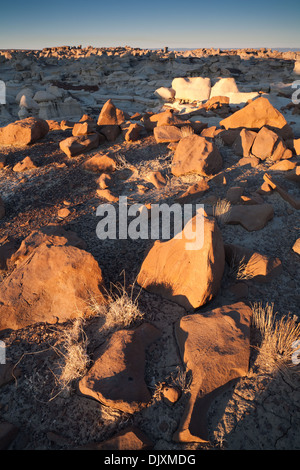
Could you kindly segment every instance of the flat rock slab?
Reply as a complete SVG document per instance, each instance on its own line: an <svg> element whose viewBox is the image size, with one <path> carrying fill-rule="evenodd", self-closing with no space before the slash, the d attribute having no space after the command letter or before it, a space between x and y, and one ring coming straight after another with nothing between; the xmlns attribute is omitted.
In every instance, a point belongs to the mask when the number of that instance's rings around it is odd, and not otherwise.
<svg viewBox="0 0 300 470"><path fill-rule="evenodd" d="M151 398L150 393L144 379L145 359L145 350L150 344L159 338L160 332L157 328L148 323L145 323L134 330L122 330L114 332L109 340L99 347L95 352L95 357L94 364L87 374L79 381L79 389L82 394L92 397L107 406L129 413L137 412L147 405Z"/></svg>
<svg viewBox="0 0 300 470"><path fill-rule="evenodd" d="M96 154L84 162L82 166L87 171L95 173L110 173L115 171L116 169L116 161L112 158L107 155L103 154Z"/></svg>
<svg viewBox="0 0 300 470"><path fill-rule="evenodd" d="M226 221L227 224L239 224L243 226L246 230L251 231L256 231L261 229L265 227L268 222L273 218L274 214L274 210L272 205L268 204L257 204L253 205L233 205L228 213L228 217Z"/></svg>
<svg viewBox="0 0 300 470"><path fill-rule="evenodd" d="M69 137L61 141L59 144L61 151L63 152L70 158L89 151L93 149L98 147L99 145L105 141L104 136L98 133L92 134L79 136L75 136Z"/></svg>
<svg viewBox="0 0 300 470"><path fill-rule="evenodd" d="M213 399L239 378L245 376L248 371L250 352L250 326L252 309L242 302L214 309L203 313L184 316L175 326L175 333L180 352L187 370L192 372L192 382L190 390L190 397L178 428L173 437L176 442L209 442L209 431L207 427L207 412Z"/></svg>
<svg viewBox="0 0 300 470"><path fill-rule="evenodd" d="M159 143L179 142L179 141L183 136L181 131L179 127L173 126L156 126L153 131L156 142Z"/></svg>

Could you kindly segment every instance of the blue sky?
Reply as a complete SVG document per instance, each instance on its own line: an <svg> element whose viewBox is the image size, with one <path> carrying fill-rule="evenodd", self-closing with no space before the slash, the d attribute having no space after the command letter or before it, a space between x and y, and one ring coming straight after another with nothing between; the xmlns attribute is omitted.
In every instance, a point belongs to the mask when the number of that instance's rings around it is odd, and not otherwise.
<svg viewBox="0 0 300 470"><path fill-rule="evenodd" d="M63 45L84 46L91 45L96 47L119 46L129 45L133 47L150 48L160 48L166 46L173 48L219 47L224 48L247 47L273 47L300 48L300 0L259 0L245 2L233 0L171 0L121 0L90 0L85 2L81 0L51 0L45 3L35 0L14 0L2 6L0 12L0 49L11 48L39 48Z"/></svg>

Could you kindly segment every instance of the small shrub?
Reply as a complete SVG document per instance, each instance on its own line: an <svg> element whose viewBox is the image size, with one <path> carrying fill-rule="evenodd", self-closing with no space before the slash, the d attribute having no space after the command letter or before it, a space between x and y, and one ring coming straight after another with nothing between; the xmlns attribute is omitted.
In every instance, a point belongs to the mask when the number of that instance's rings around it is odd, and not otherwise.
<svg viewBox="0 0 300 470"><path fill-rule="evenodd" d="M253 315L252 319L253 325L258 331L260 335L260 344L258 348L259 354L259 362L272 373L281 372L285 374L289 374L289 372L300 372L300 368L293 363L292 356L295 351L294 345L300 338L300 323L297 323L294 317L289 314L277 320L273 310L273 305L267 303L264 308L261 303L255 303L252 307Z"/></svg>

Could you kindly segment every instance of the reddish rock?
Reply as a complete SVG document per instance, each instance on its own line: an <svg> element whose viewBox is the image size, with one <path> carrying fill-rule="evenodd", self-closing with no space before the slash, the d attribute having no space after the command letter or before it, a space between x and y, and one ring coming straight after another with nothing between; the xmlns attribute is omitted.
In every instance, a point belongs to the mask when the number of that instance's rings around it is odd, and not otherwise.
<svg viewBox="0 0 300 470"><path fill-rule="evenodd" d="M229 188L226 193L226 200L230 202L232 204L238 204L241 200L241 196L243 195L244 189L243 187L236 186L232 186L234 187Z"/></svg>
<svg viewBox="0 0 300 470"><path fill-rule="evenodd" d="M225 96L215 96L209 99L208 99L204 105L205 109L208 110L215 110L220 108L225 105L229 105L229 101L230 101L229 97Z"/></svg>
<svg viewBox="0 0 300 470"><path fill-rule="evenodd" d="M179 142L182 137L182 133L180 128L173 126L169 125L171 126L158 126L154 128L154 136L157 143L178 142Z"/></svg>
<svg viewBox="0 0 300 470"><path fill-rule="evenodd" d="M109 189L97 189L96 192L97 196L105 200L110 202L115 203L119 201L119 197L114 195Z"/></svg>
<svg viewBox="0 0 300 470"><path fill-rule="evenodd" d="M265 160L267 158L271 158L275 147L279 139L278 135L274 132L264 126L260 130L257 135L254 141L252 148L252 154L261 160Z"/></svg>
<svg viewBox="0 0 300 470"><path fill-rule="evenodd" d="M70 214L71 213L69 209L65 208L63 208L57 211L59 212L57 213L58 217L62 219L67 218Z"/></svg>
<svg viewBox="0 0 300 470"><path fill-rule="evenodd" d="M58 121L52 120L46 120L47 123L49 127L49 131L61 130L61 125Z"/></svg>
<svg viewBox="0 0 300 470"><path fill-rule="evenodd" d="M106 173L102 173L96 181L99 186L100 189L108 189L110 185L111 180L111 176L110 175Z"/></svg>
<svg viewBox="0 0 300 470"><path fill-rule="evenodd" d="M209 138L213 138L217 135L218 131L217 127L216 126L212 126L207 128L206 128L201 131L201 136L204 137Z"/></svg>
<svg viewBox="0 0 300 470"><path fill-rule="evenodd" d="M69 158L76 156L89 151L93 149L98 147L105 140L103 136L101 140L101 136L98 132L93 134L91 134L84 136L74 136L67 138L60 142L59 146L60 146L61 151L65 153Z"/></svg>
<svg viewBox="0 0 300 470"><path fill-rule="evenodd" d="M76 123L72 121L67 120L63 120L60 122L60 126L62 130L66 130L73 129L73 128Z"/></svg>
<svg viewBox="0 0 300 470"><path fill-rule="evenodd" d="M263 183L257 191L257 193L262 195L269 194L273 191L273 190L270 185L266 182L263 182Z"/></svg>
<svg viewBox="0 0 300 470"><path fill-rule="evenodd" d="M85 376L79 381L79 389L82 394L93 398L99 401L105 405L122 411L126 413L133 413L139 411L149 403L151 396L144 379L145 361L145 351L148 346L159 338L160 332L157 328L147 323L145 323L135 329L131 330L121 330L114 332L108 340L94 352L94 364Z"/></svg>
<svg viewBox="0 0 300 470"><path fill-rule="evenodd" d="M274 132L266 127L262 127L258 133L254 141L252 148L252 154L261 160L264 160L268 158L274 161L290 158L292 157L292 150L288 149L280 137Z"/></svg>
<svg viewBox="0 0 300 470"><path fill-rule="evenodd" d="M232 146L235 140L236 140L240 133L240 129L230 129L226 130L222 129L218 132L218 135L222 140L226 146Z"/></svg>
<svg viewBox="0 0 300 470"><path fill-rule="evenodd" d="M33 162L30 157L26 156L22 161L17 163L13 168L13 171L18 172L20 172L35 169L37 168L35 164Z"/></svg>
<svg viewBox="0 0 300 470"><path fill-rule="evenodd" d="M248 157L251 155L251 151L252 145L257 135L257 133L253 131L246 129L242 129L239 133L234 142L233 143L232 148L236 155L243 157Z"/></svg>
<svg viewBox="0 0 300 470"><path fill-rule="evenodd" d="M197 199L202 197L209 189L210 188L207 182L208 181L202 180L192 185L180 196L176 198L176 202L183 204L190 203Z"/></svg>
<svg viewBox="0 0 300 470"><path fill-rule="evenodd" d="M198 240L188 239L189 235L184 230L172 239L164 242L157 240L146 254L137 278L137 284L149 291L158 294L181 305L187 310L191 310L205 304L213 298L218 292L223 274L225 263L224 247L221 233L215 220L200 213L190 221L188 226L194 235L197 226ZM202 238L201 233L202 226L204 231Z"/></svg>
<svg viewBox="0 0 300 470"><path fill-rule="evenodd" d="M0 145L11 146L24 146L32 144L46 136L49 131L49 126L46 121L38 118L32 117L28 117L30 118L23 119L7 125L7 126L0 128Z"/></svg>
<svg viewBox="0 0 300 470"><path fill-rule="evenodd" d="M70 245L84 250L86 247L86 243L73 231L64 229L60 226L54 224L42 227L38 230L33 232L22 241L18 249L14 251L10 258L10 266L17 266L30 256L37 247L44 243L50 245L60 245L58 246Z"/></svg>
<svg viewBox="0 0 300 470"><path fill-rule="evenodd" d="M143 128L142 126L136 123L131 123L126 130L125 133L124 137L125 141L129 142L133 142L139 140L141 132L142 132Z"/></svg>
<svg viewBox="0 0 300 470"><path fill-rule="evenodd" d="M63 322L78 316L83 316L88 310L88 302L92 296L100 302L104 301L103 291L104 285L101 269L93 256L85 251L70 245L54 245L49 241L45 241L30 251L7 278L2 282L0 290L0 330L9 329L19 329L40 322L54 323L58 321Z"/></svg>
<svg viewBox="0 0 300 470"><path fill-rule="evenodd" d="M196 313L184 316L175 326L175 332L177 341L182 358L187 370L192 372L192 383L190 387L190 396L181 420L179 427L172 438L178 442L209 442L209 431L207 427L207 413L213 399L235 381L247 374L249 365L250 349L250 329L252 310L241 301L232 305L225 306L202 313Z"/></svg>
<svg viewBox="0 0 300 470"><path fill-rule="evenodd" d="M272 157L271 155L271 160L276 161L280 160L281 159L287 159L292 158L293 155L291 150L288 148L286 146L282 139L280 138L277 143L273 152Z"/></svg>
<svg viewBox="0 0 300 470"><path fill-rule="evenodd" d="M268 222L273 218L274 214L274 210L272 205L268 204L257 204L255 205L233 205L226 220L226 224L239 224L243 226L246 230L251 231L256 231L261 229L265 227Z"/></svg>
<svg viewBox="0 0 300 470"><path fill-rule="evenodd" d="M164 385L162 388L161 393L163 399L168 405L172 405L178 401L181 396L181 392L179 388L175 386Z"/></svg>
<svg viewBox="0 0 300 470"><path fill-rule="evenodd" d="M180 176L190 174L198 174L204 176L210 176L219 172L222 168L222 157L218 149L214 144L203 137L195 134L195 135L182 138L179 142L174 155L171 168L171 172L176 176Z"/></svg>
<svg viewBox="0 0 300 470"><path fill-rule="evenodd" d="M180 118L179 118L173 110L167 110L159 113L153 114L149 116L145 116L142 120L147 130L152 131L157 126L173 126L182 127L190 123Z"/></svg>
<svg viewBox="0 0 300 470"><path fill-rule="evenodd" d="M72 130L72 135L75 136L79 136L91 134L95 133L96 129L96 124L94 121L90 120L85 120L87 121L76 123L75 122L74 126Z"/></svg>
<svg viewBox="0 0 300 470"><path fill-rule="evenodd" d="M85 161L82 166L87 171L89 171L95 173L110 173L115 171L116 169L116 164L115 160L107 155L103 154L97 154Z"/></svg>
<svg viewBox="0 0 300 470"><path fill-rule="evenodd" d="M108 142L114 142L118 137L121 133L121 128L120 126L115 124L110 124L112 125L107 125L99 126L98 129L101 134L105 137Z"/></svg>
<svg viewBox="0 0 300 470"><path fill-rule="evenodd" d="M146 176L147 181L151 182L157 189L162 189L166 184L167 183L166 180L161 173L162 172L156 171L155 171L148 173Z"/></svg>
<svg viewBox="0 0 300 470"><path fill-rule="evenodd" d="M250 250L238 245L230 244L225 244L225 258L227 263L234 269L235 269L242 265L242 273L245 278L245 280L250 279L254 281L265 283L270 281L274 278L282 273L282 264L279 258L269 257L260 253Z"/></svg>
<svg viewBox="0 0 300 470"><path fill-rule="evenodd" d="M294 139L293 142L293 148L296 155L300 155L300 138L296 139Z"/></svg>
<svg viewBox="0 0 300 470"><path fill-rule="evenodd" d="M276 171L288 171L293 170L296 166L296 162L292 162L288 160L282 160L275 163L269 167L269 170Z"/></svg>
<svg viewBox="0 0 300 470"><path fill-rule="evenodd" d="M299 256L300 254L300 238L298 238L295 242L292 248L294 252L298 254Z"/></svg>
<svg viewBox="0 0 300 470"><path fill-rule="evenodd" d="M253 168L259 165L260 161L258 158L252 155L253 156L245 157L241 158L238 163L239 166L244 166L249 164Z"/></svg>
<svg viewBox="0 0 300 470"><path fill-rule="evenodd" d="M237 111L233 114L220 122L220 126L222 126L226 129L230 129L245 128L255 130L259 130L265 126L277 132L282 137L285 139L293 138L293 131L282 114L277 109L273 107L269 100L263 97L259 97L251 102L243 108Z"/></svg>
<svg viewBox="0 0 300 470"><path fill-rule="evenodd" d="M109 125L121 125L127 118L126 114L121 110L115 106L111 99L109 99L103 106L99 115L98 120L97 122L98 126Z"/></svg>

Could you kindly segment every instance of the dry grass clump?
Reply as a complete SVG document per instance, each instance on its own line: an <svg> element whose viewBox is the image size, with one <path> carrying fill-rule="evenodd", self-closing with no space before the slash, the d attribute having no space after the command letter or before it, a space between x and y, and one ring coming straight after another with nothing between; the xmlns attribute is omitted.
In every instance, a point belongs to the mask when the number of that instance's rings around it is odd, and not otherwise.
<svg viewBox="0 0 300 470"><path fill-rule="evenodd" d="M300 373L300 367L295 361L295 352L300 346L300 324L290 314L277 319L273 309L273 305L267 303L264 308L261 303L255 303L252 307L253 314L252 321L254 326L260 334L260 345L258 349L259 353L258 358L259 364L273 373L281 372L285 374L292 372Z"/></svg>
<svg viewBox="0 0 300 470"><path fill-rule="evenodd" d="M86 319L78 318L73 322L71 327L62 331L60 338L54 348L56 352L62 359L59 374L55 377L61 391L70 391L71 383L83 377L87 372L90 362L88 351L89 340L84 329L84 323L92 318L98 317L102 320L99 335L103 335L103 340L107 334L109 334L118 329L125 328L142 319L143 315L138 307L137 300L127 293L125 287L118 286L115 292L107 295L107 303L99 302L95 299L91 299L89 303L90 314Z"/></svg>
<svg viewBox="0 0 300 470"><path fill-rule="evenodd" d="M88 340L83 328L84 320L81 318L77 318L73 322L71 327L62 331L59 340L53 348L62 359L61 369L59 374L56 378L61 390L69 390L72 382L84 376L87 371L90 360L87 350Z"/></svg>
<svg viewBox="0 0 300 470"><path fill-rule="evenodd" d="M192 126L186 125L182 127L181 128L181 132L182 138L190 136L194 134L194 128L193 130Z"/></svg>
<svg viewBox="0 0 300 470"><path fill-rule="evenodd" d="M238 257L234 256L230 263L229 269L230 271L230 276L235 277L233 278L237 281L243 281L252 279L254 277L252 272L250 271L249 270L248 264L245 260L245 257L244 257L240 259Z"/></svg>
<svg viewBox="0 0 300 470"><path fill-rule="evenodd" d="M138 304L138 297L133 298L133 293L128 294L124 285L119 284L114 286L115 291L107 293L107 304L99 304L95 299L91 299L90 304L90 308L94 316L99 316L103 318L104 324L102 328L107 331L107 330L112 331L116 329L125 328L143 319L143 314L140 310Z"/></svg>
<svg viewBox="0 0 300 470"><path fill-rule="evenodd" d="M225 224L228 220L231 208L231 203L225 199L219 199L213 208L213 214L216 219L222 224Z"/></svg>

